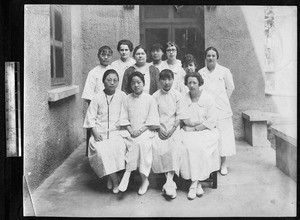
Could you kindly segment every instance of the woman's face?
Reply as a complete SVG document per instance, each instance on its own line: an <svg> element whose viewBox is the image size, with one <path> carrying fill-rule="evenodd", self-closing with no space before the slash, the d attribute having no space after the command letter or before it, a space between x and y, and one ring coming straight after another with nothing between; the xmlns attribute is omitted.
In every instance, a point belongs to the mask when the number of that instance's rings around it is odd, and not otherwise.
<svg viewBox="0 0 300 220"><path fill-rule="evenodd" d="M160 79L161 88L163 88L163 90L168 91L171 89L174 79L172 78L166 78L164 79Z"/></svg>
<svg viewBox="0 0 300 220"><path fill-rule="evenodd" d="M100 52L99 57L98 56L101 65L106 66L108 65L112 56L112 55L111 51L105 50L104 50Z"/></svg>
<svg viewBox="0 0 300 220"><path fill-rule="evenodd" d="M121 58L121 59L125 60L130 57L130 51L128 45L122 45L124 44L120 45L120 49L119 51Z"/></svg>
<svg viewBox="0 0 300 220"><path fill-rule="evenodd" d="M187 85L190 91L193 92L191 91L195 91L199 90L199 83L196 77L189 77L187 81Z"/></svg>
<svg viewBox="0 0 300 220"><path fill-rule="evenodd" d="M119 80L116 74L112 73L111 73L107 75L104 81L104 86L106 90L113 92L115 92L116 89L118 85L119 81Z"/></svg>
<svg viewBox="0 0 300 220"><path fill-rule="evenodd" d="M206 55L206 62L208 66L215 66L217 62L217 55L216 51L212 50L209 50Z"/></svg>
<svg viewBox="0 0 300 220"><path fill-rule="evenodd" d="M142 65L146 64L147 55L146 54L143 48L139 48L136 52L134 57L136 61L136 62L138 65Z"/></svg>
<svg viewBox="0 0 300 220"><path fill-rule="evenodd" d="M193 63L195 62L189 62L187 66L184 66L184 69L186 72L187 73L195 72L196 68L195 64Z"/></svg>
<svg viewBox="0 0 300 220"><path fill-rule="evenodd" d="M137 76L135 76L134 78L133 76L131 83L131 87L135 94L140 95L143 91L144 85L142 80Z"/></svg>
<svg viewBox="0 0 300 220"><path fill-rule="evenodd" d="M157 61L161 60L164 53L163 52L161 49L157 49L159 50L155 50L151 51L151 55L153 60Z"/></svg>
<svg viewBox="0 0 300 220"><path fill-rule="evenodd" d="M177 50L175 46L169 46L168 48L167 46L166 53L167 59L172 60L176 59L177 55Z"/></svg>

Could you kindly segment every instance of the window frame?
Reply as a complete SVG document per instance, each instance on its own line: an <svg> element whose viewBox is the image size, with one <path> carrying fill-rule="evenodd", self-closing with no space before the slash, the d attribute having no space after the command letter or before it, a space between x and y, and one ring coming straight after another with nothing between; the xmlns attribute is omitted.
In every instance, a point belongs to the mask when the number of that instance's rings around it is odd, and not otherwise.
<svg viewBox="0 0 300 220"><path fill-rule="evenodd" d="M65 51L64 50L64 34L63 29L64 25L63 12L63 6L61 5L50 5L50 31L51 29L50 33L50 59L51 65L50 63L51 73L51 86L54 86L65 85L67 79L66 74L64 70L64 62L65 64L64 55ZM63 57L62 66L62 71L63 77L56 77L56 53L55 53L57 49L61 49L62 51L62 59ZM61 20L61 33L62 37L61 41L55 39L55 34L57 30L57 28L55 25L55 13L56 13L60 14ZM52 70L53 72L53 77L52 74Z"/></svg>

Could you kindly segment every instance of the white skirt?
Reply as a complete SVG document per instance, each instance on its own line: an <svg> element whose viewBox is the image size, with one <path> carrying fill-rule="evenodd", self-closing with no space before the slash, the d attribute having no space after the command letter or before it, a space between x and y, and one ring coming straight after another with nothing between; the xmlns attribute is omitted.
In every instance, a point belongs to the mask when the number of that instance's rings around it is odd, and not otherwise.
<svg viewBox="0 0 300 220"><path fill-rule="evenodd" d="M193 181L197 180L201 181L207 179L213 171L219 170L220 166L220 158L218 150L218 143L219 133L216 128L212 130L206 129L202 131L188 132L183 131L182 138L182 147L181 151L182 153L180 169L180 174L183 178L187 180L191 179Z"/></svg>
<svg viewBox="0 0 300 220"><path fill-rule="evenodd" d="M126 170L129 171L133 171L139 168L139 172L144 174L144 175L148 177L151 169L152 161L152 150L154 138L154 132L149 130L147 130L139 136L135 138L131 138L124 139L126 144L126 148L127 148L125 156L126 166Z"/></svg>
<svg viewBox="0 0 300 220"><path fill-rule="evenodd" d="M177 129L169 139L165 140L161 140L157 132L156 133L154 140L153 151L153 156L152 171L155 173L165 173L171 171L175 171L176 174L179 175L180 157L181 134L181 133L179 129Z"/></svg>
<svg viewBox="0 0 300 220"><path fill-rule="evenodd" d="M232 117L228 117L230 118L221 119L217 120L217 124L216 126L218 129L220 134L219 143L219 150L220 156L228 156L235 155L236 153L235 139L234 134L234 130L233 126Z"/></svg>
<svg viewBox="0 0 300 220"><path fill-rule="evenodd" d="M125 158L126 146L124 141L121 135L117 135L110 138L102 141L96 142L92 134L89 141L89 152L88 156L91 167L94 171L100 178L106 175L108 175L124 169L125 169Z"/></svg>

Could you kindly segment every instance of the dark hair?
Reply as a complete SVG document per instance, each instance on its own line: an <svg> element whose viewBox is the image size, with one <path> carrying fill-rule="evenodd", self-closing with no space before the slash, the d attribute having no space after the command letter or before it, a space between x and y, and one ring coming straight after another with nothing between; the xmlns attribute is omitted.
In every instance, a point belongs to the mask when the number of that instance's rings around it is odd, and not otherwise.
<svg viewBox="0 0 300 220"><path fill-rule="evenodd" d="M152 51L156 51L160 49L163 51L164 51L164 50L163 46L159 43L156 43L152 45L150 49L151 53Z"/></svg>
<svg viewBox="0 0 300 220"><path fill-rule="evenodd" d="M201 75L199 74L201 73L195 72L190 72L192 73L187 73L184 78L184 83L187 87L188 82L188 78L191 77L196 77L198 81L200 87L201 86L202 86L204 82L204 81Z"/></svg>
<svg viewBox="0 0 300 220"><path fill-rule="evenodd" d="M170 41L166 43L164 48L163 52L166 53L167 48L173 46L175 46L178 54L179 52L179 48L175 42Z"/></svg>
<svg viewBox="0 0 300 220"><path fill-rule="evenodd" d="M147 49L141 45L139 45L135 47L133 51L133 55L134 57L138 49L143 49L145 52L147 57Z"/></svg>
<svg viewBox="0 0 300 220"><path fill-rule="evenodd" d="M159 74L159 80L164 79L168 79L166 78L170 79L170 78L174 79L174 74L172 70L168 69L166 69L162 70Z"/></svg>
<svg viewBox="0 0 300 220"><path fill-rule="evenodd" d="M184 56L181 62L182 62L182 66L188 66L189 63L193 62L197 68L197 63L195 57L191 54L188 54L184 55Z"/></svg>
<svg viewBox="0 0 300 220"><path fill-rule="evenodd" d="M117 46L117 50L120 51L120 46L123 45L127 45L131 53L133 50L133 45L131 41L126 39L124 39L119 41Z"/></svg>
<svg viewBox="0 0 300 220"><path fill-rule="evenodd" d="M208 52L208 51L212 50L216 52L217 58L218 60L219 58L219 54L218 50L214 47L210 46L212 47L208 47L205 51L205 58L206 56Z"/></svg>
<svg viewBox="0 0 300 220"><path fill-rule="evenodd" d="M108 46L103 46L101 47L100 47L97 54L98 58L99 58L99 57L102 52L102 51L106 51L111 53L112 56L113 54L113 53L112 49Z"/></svg>
<svg viewBox="0 0 300 220"><path fill-rule="evenodd" d="M115 74L117 77L119 81L119 76L116 70L112 69L109 69L105 71L102 78L102 80L103 84L106 78L109 74Z"/></svg>
<svg viewBox="0 0 300 220"><path fill-rule="evenodd" d="M142 74L142 73L138 71L133 71L135 72L131 73L128 79L129 84L128 82L128 84L130 88L133 77L139 77L142 81L145 86L145 83L144 74Z"/></svg>

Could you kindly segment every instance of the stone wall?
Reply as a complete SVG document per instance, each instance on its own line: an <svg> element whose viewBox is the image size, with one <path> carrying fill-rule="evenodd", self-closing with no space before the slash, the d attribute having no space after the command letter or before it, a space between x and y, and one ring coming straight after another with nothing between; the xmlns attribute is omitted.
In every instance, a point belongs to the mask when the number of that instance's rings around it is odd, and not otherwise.
<svg viewBox="0 0 300 220"><path fill-rule="evenodd" d="M236 139L242 139L244 136L244 131L242 119L242 111L254 109L271 112L277 112L277 108L271 96L265 95L265 87L263 63L264 61L264 6L217 6L209 10L205 10L205 47L213 46L217 48L220 55L219 60L219 64L223 65L231 70L235 85L235 89L230 99L231 105L233 112L233 120Z"/></svg>
<svg viewBox="0 0 300 220"><path fill-rule="evenodd" d="M27 179L30 190L33 190L67 158L79 144L83 142L82 115L82 102L79 93L53 103L48 102L47 92L51 90L50 61L50 5L26 5L24 9L24 71L24 174ZM68 80L69 84L76 84L82 87L82 54L81 45L79 41L81 33L80 26L80 11L76 10L69 6L67 6L64 11L66 19L64 21L65 55L64 53L65 62L64 71L69 75ZM71 16L77 18L77 22L71 22Z"/></svg>

